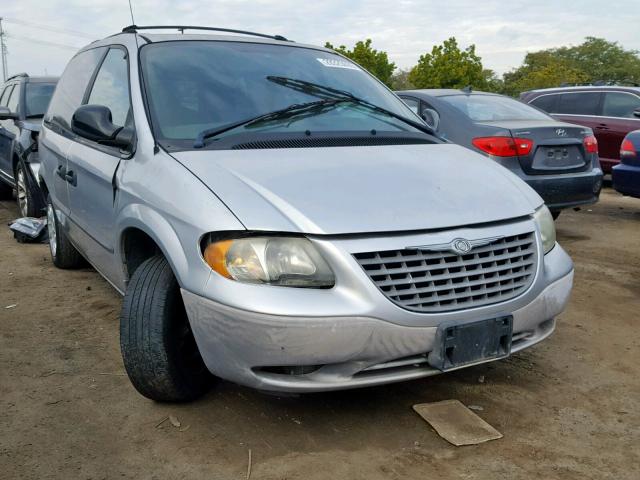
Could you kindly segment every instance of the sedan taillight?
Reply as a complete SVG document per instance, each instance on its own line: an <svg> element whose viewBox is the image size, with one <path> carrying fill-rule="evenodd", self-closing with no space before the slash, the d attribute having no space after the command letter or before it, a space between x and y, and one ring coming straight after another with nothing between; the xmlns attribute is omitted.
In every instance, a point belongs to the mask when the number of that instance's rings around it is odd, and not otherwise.
<svg viewBox="0 0 640 480"><path fill-rule="evenodd" d="M596 153L597 155L598 151L598 143L596 138L593 134L588 136L584 137L583 142L586 152L591 154Z"/></svg>
<svg viewBox="0 0 640 480"><path fill-rule="evenodd" d="M634 157L636 156L636 152L633 144L630 140L626 139L625 139L621 145L620 154L621 157Z"/></svg>
<svg viewBox="0 0 640 480"><path fill-rule="evenodd" d="M494 137L477 137L472 140L472 144L477 148L484 152L494 156L503 157L522 156L527 155L530 153L533 146L533 141L529 139L498 136Z"/></svg>

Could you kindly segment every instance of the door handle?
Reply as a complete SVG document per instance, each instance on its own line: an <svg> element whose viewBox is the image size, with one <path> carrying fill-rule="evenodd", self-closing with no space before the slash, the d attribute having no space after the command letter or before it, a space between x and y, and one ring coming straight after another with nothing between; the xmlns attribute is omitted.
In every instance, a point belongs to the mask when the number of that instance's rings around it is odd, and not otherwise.
<svg viewBox="0 0 640 480"><path fill-rule="evenodd" d="M609 128L605 125L607 124L600 124L595 127L595 128L599 130L609 130Z"/></svg>
<svg viewBox="0 0 640 480"><path fill-rule="evenodd" d="M66 181L66 169L64 165L60 164L57 168L56 170L56 174L61 178Z"/></svg>
<svg viewBox="0 0 640 480"><path fill-rule="evenodd" d="M73 186L77 186L77 178L75 173L71 170L70 170L65 173L65 180Z"/></svg>

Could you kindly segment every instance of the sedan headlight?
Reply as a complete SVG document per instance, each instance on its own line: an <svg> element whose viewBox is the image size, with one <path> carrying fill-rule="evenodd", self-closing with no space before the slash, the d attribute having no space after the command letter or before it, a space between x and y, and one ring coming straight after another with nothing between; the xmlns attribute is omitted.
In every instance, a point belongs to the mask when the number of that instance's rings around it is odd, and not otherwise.
<svg viewBox="0 0 640 480"><path fill-rule="evenodd" d="M335 280L333 272L308 239L293 237L251 237L213 242L207 245L203 253L204 258L214 271L226 278L245 283L262 284L295 287L328 288L334 286Z"/></svg>
<svg viewBox="0 0 640 480"><path fill-rule="evenodd" d="M538 226L541 235L543 248L545 254L549 252L552 249L556 242L556 233L555 224L551 213L545 204L534 211L533 217Z"/></svg>

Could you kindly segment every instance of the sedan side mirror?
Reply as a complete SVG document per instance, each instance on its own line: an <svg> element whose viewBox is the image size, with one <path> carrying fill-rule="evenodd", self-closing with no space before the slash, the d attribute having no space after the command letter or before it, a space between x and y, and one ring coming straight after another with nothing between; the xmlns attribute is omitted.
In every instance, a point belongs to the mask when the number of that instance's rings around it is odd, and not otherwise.
<svg viewBox="0 0 640 480"><path fill-rule="evenodd" d="M439 113L435 110L430 108L425 108L422 112L422 117L425 121L429 127L435 131L437 131L439 126L440 121L440 117Z"/></svg>
<svg viewBox="0 0 640 480"><path fill-rule="evenodd" d="M112 114L108 107L100 105L82 105L73 114L71 125L72 131L78 135L89 140L105 145L126 149L130 147L132 143L133 134L131 128L117 126L112 123Z"/></svg>
<svg viewBox="0 0 640 480"><path fill-rule="evenodd" d="M12 113L9 108L2 106L0 106L0 120L16 119L18 118L18 114L16 113Z"/></svg>

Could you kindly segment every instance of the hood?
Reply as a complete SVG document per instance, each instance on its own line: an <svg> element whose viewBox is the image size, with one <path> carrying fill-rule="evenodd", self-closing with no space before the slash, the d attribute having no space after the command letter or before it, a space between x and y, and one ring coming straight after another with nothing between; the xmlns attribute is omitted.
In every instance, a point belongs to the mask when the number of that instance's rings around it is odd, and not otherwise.
<svg viewBox="0 0 640 480"><path fill-rule="evenodd" d="M403 231L446 228L502 220L531 214L543 201L530 187L509 171L483 156L460 146L449 144L430 145L402 145L366 147L342 147L295 149L224 150L173 152L173 156L202 181L216 194L249 230L330 234Z"/></svg>

